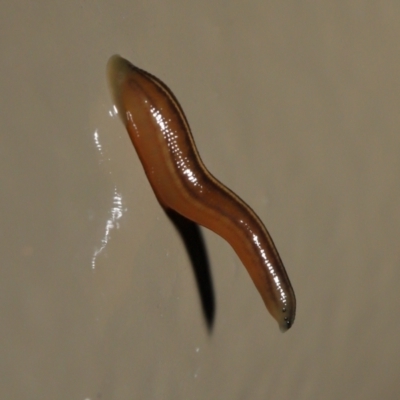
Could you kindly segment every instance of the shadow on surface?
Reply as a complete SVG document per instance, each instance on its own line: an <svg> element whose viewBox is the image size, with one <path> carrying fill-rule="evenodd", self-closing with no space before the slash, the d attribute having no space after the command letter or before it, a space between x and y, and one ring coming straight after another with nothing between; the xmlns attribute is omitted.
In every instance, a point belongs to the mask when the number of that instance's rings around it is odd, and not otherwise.
<svg viewBox="0 0 400 400"><path fill-rule="evenodd" d="M198 225L172 210L170 209L165 209L166 213L178 231L185 245L186 249L191 261L192 267L194 272L202 306L203 314L206 321L208 330L212 331L215 315L215 298L212 279L209 262L203 236Z"/></svg>

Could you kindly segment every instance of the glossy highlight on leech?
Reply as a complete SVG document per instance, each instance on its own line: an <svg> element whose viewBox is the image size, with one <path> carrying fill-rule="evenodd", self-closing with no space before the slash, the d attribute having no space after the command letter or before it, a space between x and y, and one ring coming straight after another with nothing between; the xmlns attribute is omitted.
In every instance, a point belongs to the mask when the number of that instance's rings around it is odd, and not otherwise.
<svg viewBox="0 0 400 400"><path fill-rule="evenodd" d="M296 300L292 286L277 250L267 230L259 218L247 204L214 177L207 169L201 159L194 142L188 122L180 105L170 89L156 77L134 66L122 57L115 55L110 58L107 68L110 89L117 110L129 134L151 186L161 206L176 212L198 224L210 229L226 240L232 247L248 271L268 310L278 323L281 330L285 331L291 327L294 321L296 309Z"/></svg>

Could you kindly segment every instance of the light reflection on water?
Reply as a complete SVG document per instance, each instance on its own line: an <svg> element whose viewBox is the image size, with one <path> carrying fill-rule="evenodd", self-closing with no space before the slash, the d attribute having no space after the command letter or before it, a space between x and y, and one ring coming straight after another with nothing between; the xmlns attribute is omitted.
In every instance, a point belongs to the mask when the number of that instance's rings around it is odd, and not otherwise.
<svg viewBox="0 0 400 400"><path fill-rule="evenodd" d="M123 216L124 211L122 207L122 196L115 185L113 194L111 208L109 212L109 217L106 222L103 237L100 243L100 247L96 248L93 254L92 259L91 265L92 269L96 269L96 259L106 247L110 239L110 234L113 229L119 229L119 224L118 220ZM100 154L100 163L104 162L104 156L103 149L99 138L98 129L94 133L94 139L95 145Z"/></svg>

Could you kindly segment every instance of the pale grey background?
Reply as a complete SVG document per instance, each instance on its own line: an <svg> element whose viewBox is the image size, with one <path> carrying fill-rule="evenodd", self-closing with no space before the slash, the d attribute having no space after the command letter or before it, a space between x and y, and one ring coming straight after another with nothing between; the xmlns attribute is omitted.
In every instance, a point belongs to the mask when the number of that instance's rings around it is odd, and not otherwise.
<svg viewBox="0 0 400 400"><path fill-rule="evenodd" d="M397 399L399 390L400 270L399 222L400 124L400 3L396 1L375 2L221 1L33 1L2 2L0 9L1 72L0 85L1 278L0 285L0 398L5 399L376 399ZM298 310L294 327L283 336L266 310L246 272L229 246L213 233L204 230L217 295L217 312L214 332L210 336L204 324L193 274L182 242L153 195L130 141L119 120L111 116L112 105L105 80L106 61L116 52L164 80L172 88L186 112L202 157L209 169L253 207L269 228L285 263L297 296Z"/></svg>

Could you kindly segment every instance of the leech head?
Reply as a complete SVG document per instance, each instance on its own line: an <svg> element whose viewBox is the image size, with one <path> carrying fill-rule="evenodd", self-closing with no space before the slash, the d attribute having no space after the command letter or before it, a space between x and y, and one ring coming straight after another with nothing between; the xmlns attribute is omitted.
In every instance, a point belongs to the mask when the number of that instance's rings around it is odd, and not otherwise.
<svg viewBox="0 0 400 400"><path fill-rule="evenodd" d="M290 329L293 324L295 317L295 309L293 309L293 306L285 306L287 307L282 307L279 311L279 309L274 312L273 315L277 321L280 329L283 333Z"/></svg>
<svg viewBox="0 0 400 400"><path fill-rule="evenodd" d="M277 322L280 330L283 333L290 329L294 322L295 316L295 310L290 306L283 307L277 304L271 304L271 302L267 303L264 301L266 305L268 310Z"/></svg>
<svg viewBox="0 0 400 400"><path fill-rule="evenodd" d="M281 319L280 328L281 332L285 332L289 329L290 329L293 323L294 319L289 318L288 316L283 316L283 317L282 321ZM286 313L284 312L283 312L283 315Z"/></svg>

